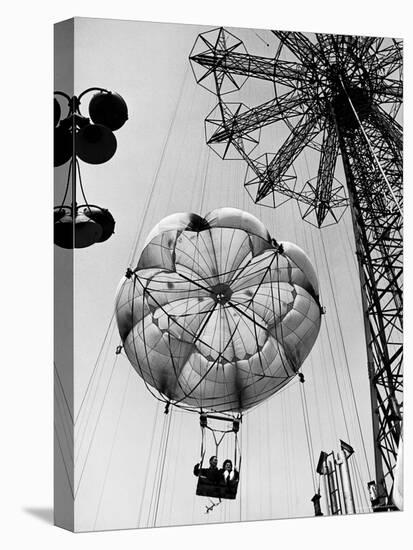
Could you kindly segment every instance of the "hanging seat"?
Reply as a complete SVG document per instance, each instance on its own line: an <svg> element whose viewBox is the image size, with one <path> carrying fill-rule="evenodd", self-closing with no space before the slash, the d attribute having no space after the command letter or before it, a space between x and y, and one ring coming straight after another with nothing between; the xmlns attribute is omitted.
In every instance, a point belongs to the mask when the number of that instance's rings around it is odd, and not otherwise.
<svg viewBox="0 0 413 550"><path fill-rule="evenodd" d="M196 492L196 496L204 496L213 498L234 500L236 498L239 480L239 475L241 463L241 458L237 459L239 450L238 445L238 433L242 417L230 419L221 416L200 414L200 424L202 433L201 454L201 459L199 464L195 465L193 474L198 477ZM221 475L223 470L202 468L205 452L205 430L208 429L212 434L215 442L216 456L218 456L218 449L223 439L228 433L235 433L234 456L233 464L235 465L233 479L229 480L225 480ZM208 418L227 421L232 419L232 428L229 430L217 430L208 426ZM215 433L221 433L218 439Z"/></svg>
<svg viewBox="0 0 413 550"><path fill-rule="evenodd" d="M228 499L234 500L236 497L239 480L232 480L227 483L223 482L214 482L210 481L207 477L203 476L199 476L196 491L196 495L200 496L204 496L213 498Z"/></svg>

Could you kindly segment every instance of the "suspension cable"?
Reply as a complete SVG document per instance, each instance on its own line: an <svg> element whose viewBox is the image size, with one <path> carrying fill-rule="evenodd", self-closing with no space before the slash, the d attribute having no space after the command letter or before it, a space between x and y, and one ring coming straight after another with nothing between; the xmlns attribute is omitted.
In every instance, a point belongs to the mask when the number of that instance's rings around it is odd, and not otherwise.
<svg viewBox="0 0 413 550"><path fill-rule="evenodd" d="M316 470L314 458L314 452L312 440L310 424L308 412L308 408L306 399L305 394L304 381L300 386L300 392L303 414L308 453L314 493L316 493L316 483L315 472Z"/></svg>
<svg viewBox="0 0 413 550"><path fill-rule="evenodd" d="M353 461L349 461L349 467L351 471L351 479L354 480L354 485L355 489L354 493L354 497L356 509L356 513L363 511L363 507L362 503L361 494L363 491L362 492L360 486L362 481L358 479L354 466Z"/></svg>
<svg viewBox="0 0 413 550"><path fill-rule="evenodd" d="M338 312L338 308L335 296L333 284L331 277L330 271L328 267L327 257L324 242L322 235L321 236L321 241L325 258L326 259L327 269L332 296L338 322L338 325L341 343L344 355L347 374L351 391L352 400L354 405L362 445L368 473L369 477L371 478L370 468L368 459L366 449L360 418L351 375L349 365L344 339L340 318Z"/></svg>
<svg viewBox="0 0 413 550"><path fill-rule="evenodd" d="M173 113L163 146L159 162L157 166L151 188L146 200L143 212L143 218L139 228L135 237L135 241L132 247L132 252L128 261L129 266L136 254L141 236L149 211L149 205L151 204L155 189L159 180L159 176L169 142L169 141L176 118L179 106L181 102L186 80L189 70L187 66L183 79L180 90L179 90L177 102Z"/></svg>
<svg viewBox="0 0 413 550"><path fill-rule="evenodd" d="M108 459L104 475L102 486L96 511L93 528L95 530L103 499L107 482L108 476L112 462L115 445L117 441L119 429L121 422L122 413L123 413L126 401L127 392L129 388L129 383L131 372L130 368L128 370L125 387L122 394L119 411L116 423L115 431L113 437Z"/></svg>
<svg viewBox="0 0 413 550"><path fill-rule="evenodd" d="M56 439L60 452L67 479L70 490L72 497L73 501L75 497L74 492L72 485L71 477L69 473L69 469L66 463L65 457L63 451L59 437L59 433L56 426L56 422L54 425L54 431ZM70 470L73 471L73 469Z"/></svg>
<svg viewBox="0 0 413 550"><path fill-rule="evenodd" d="M73 423L73 417L71 408L69 404L67 396L57 368L56 362L54 362L54 369L56 376L57 381L64 399L64 401L66 405L67 411L69 415L72 425Z"/></svg>
<svg viewBox="0 0 413 550"><path fill-rule="evenodd" d="M388 179L375 152L365 131L357 112L349 95L344 84L341 76L339 76L340 81L343 89L346 95L352 110L355 116L366 142L373 157L388 188L397 207L403 220L403 213L399 203Z"/></svg>
<svg viewBox="0 0 413 550"><path fill-rule="evenodd" d="M171 425L172 416L174 415L172 410L167 416L166 414L165 422L166 426L165 431L165 443L164 441L161 457L161 466L159 476L157 491L155 499L155 503L153 523L153 527L155 527L157 520L159 508L160 498L162 487L168 447Z"/></svg>
<svg viewBox="0 0 413 550"><path fill-rule="evenodd" d="M156 407L153 419L151 434L151 439L147 456L146 466L145 468L144 485L141 496L138 515L137 522L137 527L141 527L141 519L143 507L143 503L146 491L149 476L149 472L150 462L152 455L155 436L156 428L158 417L160 410L160 401L156 401Z"/></svg>
<svg viewBox="0 0 413 550"><path fill-rule="evenodd" d="M371 511L371 508L364 489L365 488L365 484L363 484L363 482L360 470L356 456L354 456L354 469L360 481L361 489L362 487L361 494L364 499L366 506L366 510Z"/></svg>
<svg viewBox="0 0 413 550"><path fill-rule="evenodd" d="M117 361L117 356L115 356L112 367L110 375L105 391L103 399L101 404L93 431L89 443L85 459L83 463L79 480L77 487L75 491L75 499L80 488L83 477L93 443L102 412L107 397L110 384L111 383Z"/></svg>
<svg viewBox="0 0 413 550"><path fill-rule="evenodd" d="M82 449L87 431L91 420L91 416L97 399L99 389L103 378L103 374L105 370L107 356L109 348L108 347L101 363L102 366L99 371L98 377L96 368L94 379L96 379L96 383L94 387L93 396L92 395L92 385L90 385L89 393L83 404L89 407L88 415L85 414L79 421L79 425L77 425L77 421L75 419L75 426L77 429L77 438L79 442L77 453L75 459L77 461ZM106 385L105 394L108 390L108 386L111 382L111 376ZM114 330L114 324L112 330L112 335ZM112 369L114 368L114 363Z"/></svg>
<svg viewBox="0 0 413 550"><path fill-rule="evenodd" d="M159 481L159 473L161 465L161 460L165 439L166 427L167 419L167 415L164 415L162 427L162 431L160 436L159 445L159 450L157 454L157 460L154 475L154 480L152 485L152 489L147 518L146 527L150 526L151 511L153 513L155 498L156 491L157 481Z"/></svg>
<svg viewBox="0 0 413 550"><path fill-rule="evenodd" d="M74 420L74 424L76 425L85 403L86 397L91 388L92 381L95 376L98 365L106 342L111 328L112 328L112 332L114 327L112 324L115 316L114 312L113 312L109 321L104 338L100 347L96 361L92 371L91 377L90 377L84 394L76 416Z"/></svg>

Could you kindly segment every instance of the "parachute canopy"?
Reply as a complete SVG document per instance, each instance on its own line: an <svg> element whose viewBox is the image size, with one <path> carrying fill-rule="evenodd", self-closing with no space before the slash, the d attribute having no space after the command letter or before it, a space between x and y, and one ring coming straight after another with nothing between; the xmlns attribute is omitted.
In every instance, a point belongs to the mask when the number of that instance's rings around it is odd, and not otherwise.
<svg viewBox="0 0 413 550"><path fill-rule="evenodd" d="M169 216L156 225L147 238L137 265L120 283L116 300L116 314L119 331L128 359L147 385L159 392L165 400L191 409L238 413L256 405L279 390L295 375L313 346L319 331L321 315L316 274L306 254L294 244L273 242L264 225L251 214L232 208L220 208L203 217L192 213L180 213Z"/></svg>

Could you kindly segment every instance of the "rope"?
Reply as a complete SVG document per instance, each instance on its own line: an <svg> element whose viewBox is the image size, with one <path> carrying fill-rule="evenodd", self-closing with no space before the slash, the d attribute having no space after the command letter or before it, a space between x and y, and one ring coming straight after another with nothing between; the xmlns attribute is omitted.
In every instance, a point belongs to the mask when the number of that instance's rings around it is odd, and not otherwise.
<svg viewBox="0 0 413 550"><path fill-rule="evenodd" d="M289 413L288 409L289 401L289 394L286 394L283 401L283 415L282 413L283 420L282 425L288 428L283 431L284 446L286 454L285 464L289 466L292 462L290 458L291 456L288 434L289 432ZM291 517L292 503L292 476L290 467L287 467L287 476L285 476L286 480L287 504L288 516Z"/></svg>
<svg viewBox="0 0 413 550"><path fill-rule="evenodd" d="M89 379L86 390L84 394L77 414L75 418L74 423L76 425L83 408L85 402L86 396L87 396L91 385L93 377L94 378L97 367L105 344L110 330L114 328L112 325L115 315L115 313L113 312L108 325L104 338L99 350L98 354L92 373L91 377Z"/></svg>
<svg viewBox="0 0 413 550"><path fill-rule="evenodd" d="M200 466L199 471L202 468L205 455L206 451L205 442L205 430L203 426L201 429L201 455Z"/></svg>
<svg viewBox="0 0 413 550"><path fill-rule="evenodd" d="M210 159L211 149L212 148L208 147L206 162L204 177L202 183L201 198L200 200L199 211L202 216L203 213L204 204L205 198L205 194L207 179L209 164Z"/></svg>
<svg viewBox="0 0 413 550"><path fill-rule="evenodd" d="M174 499L174 495L176 494L175 488L178 462L178 460L174 460L174 468L172 478L172 482L170 491L169 508L169 513L168 518L172 518L172 508ZM174 438L176 442L176 449L181 450L182 428L183 423L182 420L182 415L175 415L175 423L177 418L179 419L179 424L178 433L176 438ZM175 452L175 456L179 456L179 452ZM169 480L171 476L168 476ZM177 431L175 427L175 432Z"/></svg>
<svg viewBox="0 0 413 550"><path fill-rule="evenodd" d="M369 148L371 154L374 159L385 182L399 211L401 217L403 220L403 215L402 210L394 192L386 175L375 152L366 133L351 99L345 87L341 75L340 77L340 81L343 89L346 95L350 105L358 123L367 144Z"/></svg>
<svg viewBox="0 0 413 550"><path fill-rule="evenodd" d="M328 261L322 232L319 230L320 239L322 246L324 257L324 261L328 276L332 297L334 304L336 316L338 322L339 332L341 339L346 367L352 393L355 410L357 417L362 443L366 460L367 468L369 471L369 467L366 454L365 447L359 416L357 405L355 398L354 392L345 345L342 330L337 304ZM326 322L326 330L335 377L338 392L347 436L348 440L350 441L349 429L348 428L347 419L340 387L334 353L329 330L329 326ZM312 231L311 233L313 251L316 258L314 242L312 238ZM308 165L306 170L309 170Z"/></svg>
<svg viewBox="0 0 413 550"><path fill-rule="evenodd" d="M62 411L61 401L58 397L56 389L55 391L54 399L55 407L55 418L54 427L56 431L56 439L61 453L64 466L68 477L69 485L71 485L71 479L69 475L69 471L63 451L63 446L59 434L63 435L65 445L67 458L70 463L70 471L73 477L73 424L68 419L67 415L64 414L64 408ZM60 419L61 429L58 431L58 419Z"/></svg>
<svg viewBox="0 0 413 550"><path fill-rule="evenodd" d="M259 39L260 40L268 47L271 45L267 42L261 37L259 35L256 31L253 31L254 33Z"/></svg>
<svg viewBox="0 0 413 550"><path fill-rule="evenodd" d="M303 382L300 386L300 392L303 414L307 445L313 486L314 490L314 493L316 493L316 481L315 472L316 468L315 466L313 445L312 441L310 425L308 413L307 400L306 402L304 384Z"/></svg>
<svg viewBox="0 0 413 550"><path fill-rule="evenodd" d="M114 372L118 356L115 356L110 375L105 391L104 395L98 414L96 421L88 447L86 457L84 461L79 480L75 493L74 498L76 499L78 492L80 488L84 473L89 457L90 453L96 433L99 422L102 412L108 393L109 388Z"/></svg>
<svg viewBox="0 0 413 550"><path fill-rule="evenodd" d="M355 502L356 512L364 511L363 510L362 501L361 497L361 493L360 486L360 481L357 477L357 473L355 470L354 466L353 461L349 461L349 466L351 470L351 476L353 481L354 479L354 487L355 491L354 492Z"/></svg>
<svg viewBox="0 0 413 550"><path fill-rule="evenodd" d="M339 396L340 405L345 426L346 435L349 442L350 440L350 434L348 425L347 420L346 410L344 406L343 398L341 390L341 386L339 380L337 367L335 359L334 349L332 343L329 329L326 323L326 331L330 353L333 367L335 380L337 389Z"/></svg>
<svg viewBox="0 0 413 550"><path fill-rule="evenodd" d="M151 516L151 512L154 508L156 504L155 503L155 498L157 481L159 481L159 473L161 465L161 458L165 439L166 427L168 416L164 414L164 422L163 420L162 430L159 443L159 451L157 454L157 461L154 474L154 481L152 485L152 491L148 511L146 527L148 527L151 525L150 520Z"/></svg>
<svg viewBox="0 0 413 550"><path fill-rule="evenodd" d="M59 437L58 431L55 424L54 426L54 430L56 438L60 452L62 459L63 464L66 474L67 479L71 494L73 501L75 497L71 481L71 476L69 475L69 471L67 466L62 448Z"/></svg>
<svg viewBox="0 0 413 550"><path fill-rule="evenodd" d="M143 221L138 232L135 245L133 248L131 259L136 254L136 250L145 221L148 214L148 208L154 193L160 170L165 155L171 132L181 100L188 69L187 69L182 83L174 113L169 127L162 151L161 158L155 176L151 191L146 202ZM85 406L89 403L92 392L92 388L98 369L102 353L110 331L114 326L113 324L114 314L113 314L106 331L104 339L99 350L98 356L84 394L77 414L74 423L76 425ZM116 358L105 391L104 396L92 434L92 437L89 443L86 457L81 472L77 489L75 493L75 498L80 487L95 435L102 411L113 376ZM79 454L83 444L84 438L87 431L88 422L90 418L89 414L80 439ZM76 161L75 170L79 172L80 185L83 197L87 206L88 206L81 179L80 168ZM104 369L101 368L98 383L92 401L91 410L92 410ZM95 526L96 523L103 494L102 491L97 512L95 519ZM73 168L70 164L68 176L68 184L70 179L70 173ZM68 189L67 183L63 204L66 197ZM108 472L106 471L104 485L106 482L106 477ZM155 514L155 523L156 521L157 508ZM141 510L140 509L139 518L140 523ZM113 450L112 444L111 457Z"/></svg>
<svg viewBox="0 0 413 550"><path fill-rule="evenodd" d="M60 387L69 416L72 424L73 424L73 417L71 408L69 405L68 400L62 383L55 361L54 363L54 369L58 383L59 388Z"/></svg>
<svg viewBox="0 0 413 550"><path fill-rule="evenodd" d="M354 456L354 469L360 481L360 484L362 488L361 493L361 494L364 498L364 499L366 506L365 510L371 511L371 507L367 498L365 490L362 490L366 487L366 483L363 483L361 474L356 456Z"/></svg>
<svg viewBox="0 0 413 550"><path fill-rule="evenodd" d="M123 413L126 400L126 397L129 386L129 381L131 372L129 368L125 385L122 396L121 403L118 415L114 434L107 464L105 471L104 478L96 512L95 516L93 529L95 530L106 486L108 475L111 465L116 442L117 441L121 418Z"/></svg>
<svg viewBox="0 0 413 550"><path fill-rule="evenodd" d="M159 505L165 466L169 439L171 424L172 414L172 410L171 413L166 416L165 421L166 427L165 434L166 432L165 440L161 457L161 467L158 484L158 488L155 502L156 502L155 510L154 514L153 527L155 527L158 515Z"/></svg>
<svg viewBox="0 0 413 550"><path fill-rule="evenodd" d="M335 296L331 275L327 258L325 246L322 234L320 232L320 237L327 271L332 295L334 303L336 316L338 323L339 333L341 338L345 362L350 385L355 412L357 416L358 426L360 433L364 454L368 471L369 471L369 465L366 454L365 444L361 427L359 414L354 392L351 375L345 348L340 318L338 313L338 309ZM337 387L339 394L340 403L348 439L350 440L349 431L346 418L346 411L344 407L343 399L341 393L341 387L339 383L333 348L330 335L329 327L326 323L326 329L329 347L332 360ZM314 241L312 240L313 251L315 251ZM364 491L361 493L365 496ZM348 262L347 264L348 270L349 268ZM311 240L312 238L312 231L311 233ZM357 488L359 490L358 485Z"/></svg>
<svg viewBox="0 0 413 550"><path fill-rule="evenodd" d="M318 368L314 373L314 390L316 397L317 410L320 420L319 426L322 425L320 416L319 403L317 396L318 391L317 388L319 385L324 387L324 393L327 397L330 414L328 414L329 426L331 435L334 439L337 433L337 428L332 399L332 392L330 388L330 369L325 369L322 376L319 375ZM320 247L315 245L314 241L313 230L309 230L311 241L312 252L315 263L316 271L321 273L322 263L319 254ZM323 338L320 336L319 341L320 351L322 358L321 365L328 365L327 353ZM320 287L320 299L321 303L325 303L323 289ZM335 368L334 357L331 344L330 342L330 351L331 361L333 361L333 368ZM325 325L328 336L328 324L323 322L323 326ZM319 237L321 231L317 230L317 236Z"/></svg>
<svg viewBox="0 0 413 550"><path fill-rule="evenodd" d="M64 415L64 412L61 407L61 402L56 393L54 397L55 409L56 413L58 413L61 419L62 428L62 432L61 432L64 436L69 452L69 457L73 463L73 444L74 446L73 425L67 421L67 416Z"/></svg>
<svg viewBox="0 0 413 550"><path fill-rule="evenodd" d="M335 296L335 294L330 272L328 265L326 252L323 238L321 233L321 241L325 258L326 258L327 269L331 291L337 319L340 337L341 342L344 355L346 368L349 381L354 408L356 413L357 421L364 453L368 474L371 479L371 476L364 438L361 426L360 417L351 376L347 354L344 339L340 318L338 312L338 308Z"/></svg>
<svg viewBox="0 0 413 550"><path fill-rule="evenodd" d="M79 457L88 428L91 419L91 415L96 403L98 393L101 383L106 364L107 355L109 348L107 346L105 355L102 362L102 367L100 370L94 390L93 397L89 397L85 402L85 405L90 402L89 411L88 415L85 414L80 420L78 428L76 420L75 421L75 427L77 427L77 438L79 441L78 450L76 458L76 462ZM89 396L93 395L92 394L92 386L90 386ZM114 330L114 324L112 327L112 334Z"/></svg>
<svg viewBox="0 0 413 550"><path fill-rule="evenodd" d="M142 491L137 522L137 527L140 527L141 523L141 519L142 513L143 503L146 491L147 484L149 476L149 469L151 461L152 454L157 422L160 406L160 401L156 401L156 408L155 413L153 419L153 423L151 433L151 439L146 464L144 480L144 486Z"/></svg>
<svg viewBox="0 0 413 550"><path fill-rule="evenodd" d="M157 186L159 175L168 145L173 126L174 126L178 110L183 94L184 86L189 69L189 67L187 66L178 96L177 102L171 120L163 146L160 159L155 173L150 192L145 202L142 221L136 235L134 244L132 247L132 252L129 258L127 265L131 265L133 259L136 255L138 246L141 236L149 211L149 205L151 204L154 193Z"/></svg>

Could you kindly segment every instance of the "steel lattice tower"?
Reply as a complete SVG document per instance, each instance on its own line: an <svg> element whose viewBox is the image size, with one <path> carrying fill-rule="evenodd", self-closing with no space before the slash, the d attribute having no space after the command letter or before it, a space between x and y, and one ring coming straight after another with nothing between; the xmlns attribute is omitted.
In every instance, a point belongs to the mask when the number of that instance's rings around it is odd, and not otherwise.
<svg viewBox="0 0 413 550"><path fill-rule="evenodd" d="M242 41L222 27L199 35L190 56L192 66L197 82L217 95L218 105L206 120L207 143L227 159L233 150L248 163L245 186L256 203L277 207L280 196L297 199L304 219L320 227L338 222L348 203L351 209L362 293L372 409L377 495L372 507L377 510L391 508L391 496L401 428L403 398L402 283L402 190L402 129L398 120L402 103L402 43L394 39L320 34L312 35L273 31L279 42L273 58L249 55ZM226 94L240 89L248 77L274 82L274 99L252 108L226 101ZM277 151L253 159L253 151L258 142L261 127L281 122L287 124L290 134ZM308 146L319 152L318 173L298 191L291 169L295 160ZM335 177L337 161L340 156L347 185L348 200Z"/></svg>

